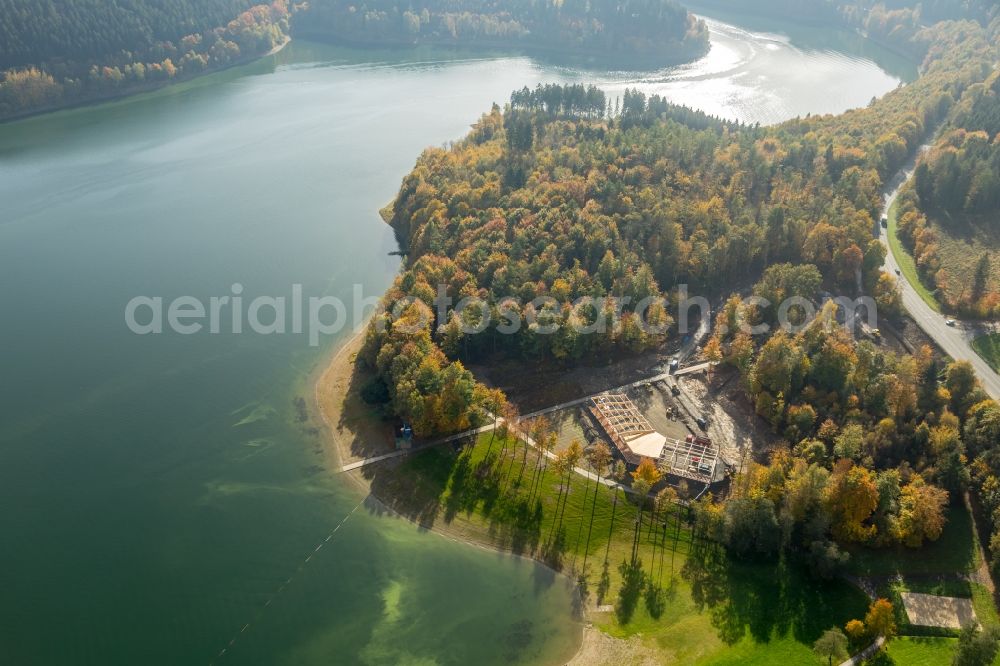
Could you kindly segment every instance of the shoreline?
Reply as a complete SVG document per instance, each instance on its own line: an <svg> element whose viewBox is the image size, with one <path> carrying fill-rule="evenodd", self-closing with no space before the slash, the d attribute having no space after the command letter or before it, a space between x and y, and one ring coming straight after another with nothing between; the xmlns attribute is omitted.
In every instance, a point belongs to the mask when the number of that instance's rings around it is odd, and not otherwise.
<svg viewBox="0 0 1000 666"><path fill-rule="evenodd" d="M346 477L366 496L365 501L374 501L381 510L410 523L419 530L435 534L450 541L497 554L529 561L550 571L572 587L574 595L579 599L580 591L576 582L565 572L558 571L537 558L513 552L487 540L476 538L474 530L463 530L459 524L454 528L437 525L428 526L399 513L377 495L360 471L342 472L341 467L355 457L345 443L345 432L355 434L350 427L341 423L347 411L345 405L350 399L349 390L354 359L363 341L368 322L341 344L334 346L311 375L310 408L319 415L320 435L324 460L331 474ZM587 605L580 603L582 616L574 620L581 626L580 641L575 653L564 663L579 666L597 663L611 663L611 656L621 656L622 650L636 650L635 641L618 639L599 630L589 619Z"/></svg>
<svg viewBox="0 0 1000 666"><path fill-rule="evenodd" d="M475 54L501 54L549 60L562 65L606 71L609 65L614 69L637 69L649 73L693 63L707 55L711 49L711 40L707 38L704 44L693 44L669 54L653 54L631 53L627 51L607 51L601 52L553 46L548 46L543 42L513 43L507 40L470 40L428 39L413 41L389 38L383 39L357 39L331 32L313 31L298 29L297 36L307 41L337 45L357 49L383 49L403 51L421 47L444 49ZM599 61L600 65L593 64Z"/></svg>
<svg viewBox="0 0 1000 666"><path fill-rule="evenodd" d="M134 97L158 92L177 85L189 83L205 77L239 67L248 65L279 53L291 43L292 38L286 34L284 42L276 45L267 53L245 57L221 67L181 78L144 84L130 88L58 105L31 110L0 119L0 125L29 120L49 115L77 110L125 100Z"/></svg>
<svg viewBox="0 0 1000 666"><path fill-rule="evenodd" d="M366 329L362 328L337 349L333 350L326 360L321 363L313 384L312 405L320 416L324 454L329 471L333 474L349 478L361 490L388 512L406 520L422 530L436 533L449 539L498 553L536 562L575 584L569 576L554 569L544 562L532 557L521 555L500 547L490 541L473 538L467 530L443 528L439 525L428 526L400 514L381 497L372 490L371 485L358 470L347 472L340 471L343 465L355 458L360 459L345 448L343 428L333 424L343 418L343 407L349 396L339 389L349 383L350 379L343 370L353 365L352 357L357 353ZM392 464L391 460L378 464Z"/></svg>
<svg viewBox="0 0 1000 666"><path fill-rule="evenodd" d="M364 431L377 426L359 415L357 392L351 390L355 377L354 359L361 346L366 328L364 326L337 344L318 362L310 397L322 424L321 444L325 463L333 475L346 475L380 510L406 520L420 530L434 533L451 541L507 556L514 555L522 559L528 559L565 579L572 587L579 601L580 587L570 574L557 570L535 556L515 553L490 539L485 533L457 517L450 523L424 524L420 518L402 514L393 508L393 495L391 491L373 489L373 484L361 470L341 472L342 466L361 459L395 450L390 429L388 442L369 441L362 456L357 439L364 439ZM655 656L650 660L639 633L626 639L618 638L599 629L590 619L594 607L592 598L588 604L580 603L580 616L577 620L583 627L575 654L565 662L577 666L585 664L630 662L655 663ZM392 226L393 201L378 211L383 222ZM377 465L397 465L399 460L387 460ZM314 36L306 34L303 38L321 41Z"/></svg>
<svg viewBox="0 0 1000 666"><path fill-rule="evenodd" d="M364 333L364 327L352 333L350 338L338 347L335 343L328 355L318 363L318 371L313 372L314 377L309 380L312 385L311 398L312 406L320 418L325 457L329 458L333 454L333 465L330 471L334 473L340 473L339 468L343 466L344 462L333 422L332 401L334 396L322 396L322 390L328 379L332 379L334 375L342 356L350 350L358 348L358 341Z"/></svg>
<svg viewBox="0 0 1000 666"><path fill-rule="evenodd" d="M289 35L285 35L285 38L282 43L279 44L274 47L268 52L258 57L266 57L270 56L275 55L280 52L291 43L292 39Z"/></svg>

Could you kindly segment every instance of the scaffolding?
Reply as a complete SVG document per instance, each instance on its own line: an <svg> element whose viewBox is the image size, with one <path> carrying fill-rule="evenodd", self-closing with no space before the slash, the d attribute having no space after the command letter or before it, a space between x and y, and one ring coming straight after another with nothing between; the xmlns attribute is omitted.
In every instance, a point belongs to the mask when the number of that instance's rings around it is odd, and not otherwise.
<svg viewBox="0 0 1000 666"><path fill-rule="evenodd" d="M660 462L661 468L673 475L698 482L708 484L713 482L718 466L719 450L708 437L689 437L685 441L668 440L661 455Z"/></svg>

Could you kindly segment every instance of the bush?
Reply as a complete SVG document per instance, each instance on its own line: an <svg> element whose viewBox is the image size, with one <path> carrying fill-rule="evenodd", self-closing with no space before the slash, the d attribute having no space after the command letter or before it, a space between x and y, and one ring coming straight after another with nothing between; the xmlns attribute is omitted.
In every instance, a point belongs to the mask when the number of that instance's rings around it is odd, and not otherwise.
<svg viewBox="0 0 1000 666"><path fill-rule="evenodd" d="M367 381L361 390L361 396L365 403L372 405L384 405L388 403L390 399L389 389L380 378L376 377Z"/></svg>
<svg viewBox="0 0 1000 666"><path fill-rule="evenodd" d="M813 574L828 580L833 578L848 562L850 558L849 553L842 551L835 542L828 540L817 540L812 542L809 549L808 560L810 568Z"/></svg>
<svg viewBox="0 0 1000 666"><path fill-rule="evenodd" d="M851 619L845 626L845 632L853 644L857 645L864 641L867 637L867 630L863 622L856 619Z"/></svg>

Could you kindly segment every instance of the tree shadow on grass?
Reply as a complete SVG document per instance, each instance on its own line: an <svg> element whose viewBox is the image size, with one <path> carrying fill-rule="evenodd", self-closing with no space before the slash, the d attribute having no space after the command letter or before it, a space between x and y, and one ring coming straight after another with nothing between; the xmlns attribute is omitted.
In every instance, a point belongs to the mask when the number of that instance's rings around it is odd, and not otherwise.
<svg viewBox="0 0 1000 666"><path fill-rule="evenodd" d="M647 578L645 588L644 598L647 611L652 618L657 619L663 614L666 604L666 592L650 578Z"/></svg>
<svg viewBox="0 0 1000 666"><path fill-rule="evenodd" d="M439 498L447 483L451 462L446 460L446 453L438 450L428 450L401 460L393 460L365 467L361 472L370 485L372 493L387 508L427 529L433 528L443 510Z"/></svg>
<svg viewBox="0 0 1000 666"><path fill-rule="evenodd" d="M502 545L517 554L533 553L537 552L541 538L542 508L538 501L531 502L526 498L520 498L510 501L499 501L490 514L489 532L495 542Z"/></svg>
<svg viewBox="0 0 1000 666"><path fill-rule="evenodd" d="M366 458L386 453L392 449L394 438L391 422L385 419L385 404L369 404L362 396L366 386L378 380L373 373L364 369L362 363L350 363L350 376L346 380L346 389L337 426L338 430L337 438L346 438L344 444L355 458Z"/></svg>
<svg viewBox="0 0 1000 666"><path fill-rule="evenodd" d="M582 573L577 576L576 580L579 599L585 604L589 600L590 594L590 589L587 577Z"/></svg>
<svg viewBox="0 0 1000 666"><path fill-rule="evenodd" d="M641 559L633 562L623 561L619 567L619 571L622 577L622 583L619 591L615 610L618 622L623 625L628 623L633 616L642 593L645 581L645 577L643 573Z"/></svg>
<svg viewBox="0 0 1000 666"><path fill-rule="evenodd" d="M721 640L730 646L748 635L757 643L766 643L777 637L790 636L800 643L811 644L830 626L842 626L849 618L863 616L867 603L863 593L842 581L823 582L812 579L802 565L782 558L777 562L736 561L729 557L721 545L702 541L694 546L682 570L682 576L690 583L692 599L699 611L707 612Z"/></svg>
<svg viewBox="0 0 1000 666"><path fill-rule="evenodd" d="M444 520L449 523L453 521L458 511L467 511L476 503L471 490L474 485L470 483L470 479L473 475L468 455L460 455L453 464L450 475L450 491L446 496L444 503Z"/></svg>
<svg viewBox="0 0 1000 666"><path fill-rule="evenodd" d="M884 650L879 650L877 652L864 662L865 666L894 666L896 663L894 659Z"/></svg>
<svg viewBox="0 0 1000 666"><path fill-rule="evenodd" d="M564 557L567 546L566 526L559 525L555 533L544 548L543 555L544 561L555 570L560 571L564 564Z"/></svg>
<svg viewBox="0 0 1000 666"><path fill-rule="evenodd" d="M948 574L956 572L970 572L975 570L977 553L974 537L973 517L959 500L947 507L945 514L946 521L942 535L936 540L925 544L919 550L900 545L895 547L875 548L855 546L848 549L851 555L847 570L855 575L874 577L878 576Z"/></svg>
<svg viewBox="0 0 1000 666"><path fill-rule="evenodd" d="M605 560L602 567L602 572L598 584L596 592L596 600L598 606L603 605L609 591L611 582L609 568L609 564L607 560Z"/></svg>

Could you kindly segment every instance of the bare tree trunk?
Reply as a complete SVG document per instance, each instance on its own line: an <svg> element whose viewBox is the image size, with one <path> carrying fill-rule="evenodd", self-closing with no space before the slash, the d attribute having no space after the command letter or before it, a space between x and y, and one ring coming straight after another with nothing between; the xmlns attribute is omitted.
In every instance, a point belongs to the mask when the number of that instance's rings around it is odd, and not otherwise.
<svg viewBox="0 0 1000 666"><path fill-rule="evenodd" d="M588 534L585 548L584 559L582 567L582 571L585 576L586 572L586 565L589 552L589 545L591 541L592 532L596 509L596 503L600 486L600 474L597 474L597 481L595 485L595 490L592 503L592 510L589 523Z"/></svg>
<svg viewBox="0 0 1000 666"><path fill-rule="evenodd" d="M499 418L499 410L494 407L494 421L493 428L491 431L491 436L487 451L484 456L484 460L488 460L496 435L498 426Z"/></svg>
<svg viewBox="0 0 1000 666"><path fill-rule="evenodd" d="M658 586L662 587L662 574L664 554L666 548L666 544L667 520L664 521L661 535L657 535L660 537L660 558L658 566Z"/></svg>
<svg viewBox="0 0 1000 666"><path fill-rule="evenodd" d="M639 537L641 533L643 509L643 498L640 498L639 501L633 540L632 555L632 564L634 564L637 557L639 541Z"/></svg>
<svg viewBox="0 0 1000 666"><path fill-rule="evenodd" d="M656 557L657 543L654 537L651 539L655 527L657 514L655 501L654 503L650 516L650 526L647 532L647 540L651 540L653 549L652 552L652 557L650 561L650 572L652 572L656 562Z"/></svg>
<svg viewBox="0 0 1000 666"><path fill-rule="evenodd" d="M671 556L670 575L672 582L674 567L674 559L679 541L680 525L680 511L678 510L675 515L675 522L674 545Z"/></svg>
<svg viewBox="0 0 1000 666"><path fill-rule="evenodd" d="M502 440L502 445L498 455L497 464L498 468L502 469L503 459L508 446L508 443L512 438L516 443L517 439L517 435L512 429L508 429L508 436ZM503 475L501 474L500 478L502 481Z"/></svg>
<svg viewBox="0 0 1000 666"><path fill-rule="evenodd" d="M534 496L538 479L541 462L541 457L543 457L543 453L539 451L539 457L537 457L533 466L532 475L529 487L529 495L528 497L529 503Z"/></svg>
<svg viewBox="0 0 1000 666"><path fill-rule="evenodd" d="M517 481L517 485L520 485L526 467L529 448L529 446L526 442L524 449L522 463Z"/></svg>
<svg viewBox="0 0 1000 666"><path fill-rule="evenodd" d="M516 444L518 440L515 440L515 445L511 460L506 472L501 477L505 479L510 479L513 467L516 462ZM524 446L526 447L529 445L525 441Z"/></svg>
<svg viewBox="0 0 1000 666"><path fill-rule="evenodd" d="M563 521L571 487L571 480L573 472L570 468L565 479L566 490L563 499L562 511L559 515L559 528L561 529Z"/></svg>
<svg viewBox="0 0 1000 666"><path fill-rule="evenodd" d="M559 492L557 496L557 503L555 509L555 513L553 516L553 521L548 538L548 541L551 543L552 538L555 533L557 520L559 515L560 505L563 493L563 486L561 482L560 483Z"/></svg>
<svg viewBox="0 0 1000 666"><path fill-rule="evenodd" d="M532 490L532 494L529 496L529 500L536 492L540 492L541 483L544 481L544 475L547 470L548 457L546 456L544 451L540 451L540 455L542 459L542 465L541 470L538 476L538 479Z"/></svg>
<svg viewBox="0 0 1000 666"><path fill-rule="evenodd" d="M608 542L606 548L606 553L604 561L604 564L607 565L609 559L610 547L613 535L618 499L618 486L617 485L613 488L614 496L613 507Z"/></svg>

